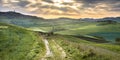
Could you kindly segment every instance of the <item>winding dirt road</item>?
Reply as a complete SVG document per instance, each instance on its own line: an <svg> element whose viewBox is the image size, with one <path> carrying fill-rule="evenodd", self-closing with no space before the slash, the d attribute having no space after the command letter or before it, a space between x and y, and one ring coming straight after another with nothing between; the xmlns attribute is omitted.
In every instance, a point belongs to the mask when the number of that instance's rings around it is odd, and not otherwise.
<svg viewBox="0 0 120 60"><path fill-rule="evenodd" d="M53 55L52 51L50 50L49 43L47 39L43 39L46 49L46 52L45 56L40 60L47 60L46 57L52 57Z"/></svg>
<svg viewBox="0 0 120 60"><path fill-rule="evenodd" d="M54 42L56 49L59 49L57 50L62 53L61 54L60 56L62 57L63 60L66 56L66 54L63 48L56 43L55 40L51 40Z"/></svg>
<svg viewBox="0 0 120 60"><path fill-rule="evenodd" d="M54 45L51 46L50 44L49 46L49 41L47 39L43 38L44 43L46 48L46 52L42 59L39 60L47 60L47 57L52 57L54 60L55 56L56 53L57 53L61 53L57 56L61 57L59 58L63 60L66 56L66 54L63 48L56 43L55 40L52 40L52 44ZM51 50L51 47L53 46L55 47ZM55 54L55 52L53 54L53 50L54 51L56 50L56 52Z"/></svg>

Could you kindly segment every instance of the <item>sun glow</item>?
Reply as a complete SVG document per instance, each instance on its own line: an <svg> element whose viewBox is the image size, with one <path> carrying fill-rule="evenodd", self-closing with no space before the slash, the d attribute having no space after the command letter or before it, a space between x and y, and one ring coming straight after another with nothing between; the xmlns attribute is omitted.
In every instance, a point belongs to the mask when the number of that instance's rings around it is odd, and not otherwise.
<svg viewBox="0 0 120 60"><path fill-rule="evenodd" d="M116 17L120 16L120 11L119 7L120 3L119 5L120 2L116 0L106 1L108 0L104 1L106 0L101 1L95 0L93 1L91 0L91 2L87 0L0 0L0 10L3 11L11 11L15 10L19 12L26 13L24 14L29 14L41 17L48 18L57 18L62 17L77 18L96 18L111 17ZM113 2L115 3L112 3Z"/></svg>

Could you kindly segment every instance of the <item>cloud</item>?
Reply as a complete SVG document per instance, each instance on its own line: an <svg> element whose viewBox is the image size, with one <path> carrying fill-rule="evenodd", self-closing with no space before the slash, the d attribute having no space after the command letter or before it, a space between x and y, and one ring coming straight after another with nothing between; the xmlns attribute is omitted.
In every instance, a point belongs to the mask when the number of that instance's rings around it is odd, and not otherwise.
<svg viewBox="0 0 120 60"><path fill-rule="evenodd" d="M100 3L109 5L113 5L113 6L118 3L120 3L120 0L76 0L76 2L82 2L83 4L84 9L85 8L90 7L94 8L96 5L100 4ZM120 4L119 4L119 5L120 5Z"/></svg>
<svg viewBox="0 0 120 60"><path fill-rule="evenodd" d="M51 0L41 0L49 3L53 3L53 1Z"/></svg>
<svg viewBox="0 0 120 60"><path fill-rule="evenodd" d="M28 1L20 1L16 4L21 7L25 7L29 4L31 3Z"/></svg>
<svg viewBox="0 0 120 60"><path fill-rule="evenodd" d="M2 4L2 0L0 0L0 7Z"/></svg>
<svg viewBox="0 0 120 60"><path fill-rule="evenodd" d="M85 4L91 4L104 3L113 3L120 2L120 0L74 0L77 2L83 2Z"/></svg>
<svg viewBox="0 0 120 60"><path fill-rule="evenodd" d="M119 12L120 12L120 2L119 2L115 4L110 4L110 9L111 7L110 11Z"/></svg>
<svg viewBox="0 0 120 60"><path fill-rule="evenodd" d="M76 2L82 2L83 3L82 8L79 8L85 10L88 8L91 8L95 11L96 10L100 11L98 10L105 10L111 12L117 12L115 11L120 12L120 0L76 0Z"/></svg>
<svg viewBox="0 0 120 60"><path fill-rule="evenodd" d="M26 12L27 10L27 13L32 13L38 15L36 16L42 15L42 16L47 14L49 15L53 15L58 16L56 15L63 16L68 16L73 17L71 16L76 17L74 16L81 17L102 17L106 16L106 17L110 16L114 15L112 16L116 16L120 15L117 13L120 13L120 0L0 0L0 4L3 4L1 5L0 6L3 8L1 8L2 10L6 9L11 10L11 8L14 8L19 11L22 11L18 9L21 9Z"/></svg>

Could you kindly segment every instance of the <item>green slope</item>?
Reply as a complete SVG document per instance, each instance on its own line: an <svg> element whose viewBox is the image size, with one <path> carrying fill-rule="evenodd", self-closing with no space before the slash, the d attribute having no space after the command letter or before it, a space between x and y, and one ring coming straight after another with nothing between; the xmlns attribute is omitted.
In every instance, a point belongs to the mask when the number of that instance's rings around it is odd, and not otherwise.
<svg viewBox="0 0 120 60"><path fill-rule="evenodd" d="M103 23L90 23L87 22L79 24L75 25L72 25L76 28L70 28L66 30L54 32L58 34L69 35L79 35L77 36L81 35L85 35L96 36L105 38L105 39L110 41L114 41L115 39L120 37L120 26L119 28L120 24L120 23L113 24L103 25L99 25Z"/></svg>
<svg viewBox="0 0 120 60"><path fill-rule="evenodd" d="M79 34L91 34L91 33L97 33L97 32L120 32L120 28L119 28L120 23L117 23L118 24L98 25L102 23L88 23L89 22L81 23L76 25L72 25L73 27L75 27L75 28L68 28L68 30L64 30L64 31L59 31L57 33L61 33L61 34L63 33L63 34L70 34L70 35L79 35ZM64 26L65 28L66 26ZM67 27L69 27L67 26ZM71 24L70 24L71 25Z"/></svg>
<svg viewBox="0 0 120 60"><path fill-rule="evenodd" d="M2 23L0 23L0 60L36 60L42 57L43 55L44 53L45 55L45 47L43 42L37 33L35 33L31 31L29 31L23 28L15 26Z"/></svg>
<svg viewBox="0 0 120 60"><path fill-rule="evenodd" d="M120 49L119 45L106 44L104 43L105 44L99 43L95 43L83 40L82 39L71 36L53 35L55 36L51 36L47 39L49 39L49 42L51 42L50 44L54 46L55 44L54 45L53 40L64 49L67 55L66 56L63 60L119 60L120 58ZM58 52L60 51L58 51L54 48L51 49L55 52L57 52L57 54L55 55L61 54ZM56 60L57 59L60 59L60 57L56 56Z"/></svg>
<svg viewBox="0 0 120 60"><path fill-rule="evenodd" d="M51 57L45 57L46 52L46 48L44 42L41 40L45 37L43 37L36 32L36 33L32 31L28 30L27 30L24 28L19 27L2 23L0 23L0 60L39 60L43 58L44 60L44 58L48 60L119 60L120 58L120 47L119 45L115 45L106 43L100 43L90 42L85 40L80 37L80 38L72 36L66 35L57 35L47 36L46 40L47 38L49 45L49 46L53 54L53 56ZM87 36L97 40L98 38L90 36Z"/></svg>

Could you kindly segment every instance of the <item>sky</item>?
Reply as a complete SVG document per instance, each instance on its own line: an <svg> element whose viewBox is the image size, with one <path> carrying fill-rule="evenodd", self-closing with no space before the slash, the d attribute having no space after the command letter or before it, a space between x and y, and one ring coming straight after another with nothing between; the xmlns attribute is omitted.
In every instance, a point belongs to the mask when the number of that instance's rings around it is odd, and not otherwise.
<svg viewBox="0 0 120 60"><path fill-rule="evenodd" d="M74 19L81 18L97 18L112 17L116 17L120 16L120 0L0 0L0 11L12 11L16 10L14 11L19 12L24 14L28 14L36 16L41 17L48 19L55 18L65 17L70 18L76 18Z"/></svg>

